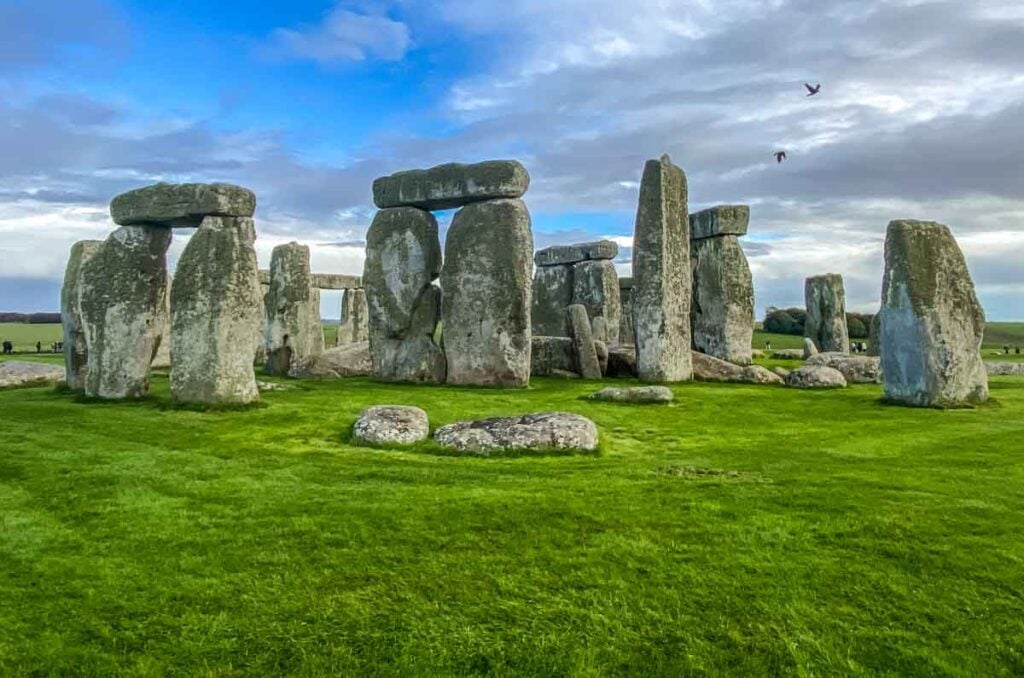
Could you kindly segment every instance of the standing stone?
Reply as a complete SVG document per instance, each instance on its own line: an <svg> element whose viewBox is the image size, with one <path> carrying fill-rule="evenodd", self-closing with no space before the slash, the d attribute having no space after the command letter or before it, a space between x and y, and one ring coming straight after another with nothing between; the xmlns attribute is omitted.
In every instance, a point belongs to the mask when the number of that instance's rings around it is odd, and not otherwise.
<svg viewBox="0 0 1024 678"><path fill-rule="evenodd" d="M820 354L813 340L809 338L805 337L803 341L804 346L803 349L803 359L806 360L814 356Z"/></svg>
<svg viewBox="0 0 1024 678"><path fill-rule="evenodd" d="M572 303L584 306L590 318L605 318L605 333L593 338L608 343L618 343L621 307L617 273L611 260L595 260L577 263L573 267L573 298Z"/></svg>
<svg viewBox="0 0 1024 678"><path fill-rule="evenodd" d="M88 354L84 321L81 308L82 267L97 254L104 242L88 240L75 243L72 248L65 272L61 295L61 318L63 333L63 346L65 365L66 384L71 389L80 391L85 389L86 383Z"/></svg>
<svg viewBox="0 0 1024 678"><path fill-rule="evenodd" d="M874 314L871 322L869 331L868 352L868 356L880 356L881 346L881 312Z"/></svg>
<svg viewBox="0 0 1024 678"><path fill-rule="evenodd" d="M259 399L253 364L261 318L260 288L255 248L255 228L252 218L207 217L192 237L179 259L171 295L171 325L172 347L170 381L172 397L179 402L213 405L250 403Z"/></svg>
<svg viewBox="0 0 1024 678"><path fill-rule="evenodd" d="M171 229L163 227L123 226L113 232L91 258L82 265L80 303L88 350L86 395L107 399L139 398L148 394L150 367L166 322L166 290L167 282L166 253L171 241Z"/></svg>
<svg viewBox="0 0 1024 678"><path fill-rule="evenodd" d="M538 266L535 271L532 287L532 333L537 336L568 337L570 332L567 323L566 308L573 303L573 267L565 265L555 265L553 266Z"/></svg>
<svg viewBox="0 0 1024 678"><path fill-rule="evenodd" d="M530 176L521 163L513 160L497 160L471 164L450 163L423 170L404 171L373 181L373 195L375 204L381 209L408 206L428 210L441 210L460 207L476 202L507 198L520 198L529 188Z"/></svg>
<svg viewBox="0 0 1024 678"><path fill-rule="evenodd" d="M441 291L434 283L440 272L442 261L436 218L428 212L410 207L382 209L377 213L368 232L363 281L368 309L368 333L375 376L380 380L422 383L443 383L446 375L446 365L443 351L434 341L442 300Z"/></svg>
<svg viewBox="0 0 1024 678"><path fill-rule="evenodd" d="M160 340L158 349L151 364L151 369L169 369L171 366L171 343L172 339L170 311L171 305L171 291L173 287L173 276L168 274L167 289L165 308L165 314L166 322L160 334Z"/></svg>
<svg viewBox="0 0 1024 678"><path fill-rule="evenodd" d="M324 346L322 325L320 319L320 307L319 290L313 286L310 268L309 247L293 242L275 247L273 251L270 272L270 286L264 300L266 313L265 342L267 353L265 373L275 375L287 375L293 363L298 363L323 351Z"/></svg>
<svg viewBox="0 0 1024 678"><path fill-rule="evenodd" d="M635 342L635 334L633 324L632 293L633 285L633 277L621 277L619 281L621 311L619 335L619 343L625 345L633 345Z"/></svg>
<svg viewBox="0 0 1024 678"><path fill-rule="evenodd" d="M575 303L566 309L573 347L576 358L576 371L585 379L601 379L602 372L594 340L591 331L591 324L585 307Z"/></svg>
<svg viewBox="0 0 1024 678"><path fill-rule="evenodd" d="M988 400L987 374L980 354L986 319L963 255L948 227L939 223L908 220L900 220L889 223L886 241L881 316L881 357L885 397L892 401L919 407L963 407Z"/></svg>
<svg viewBox="0 0 1024 678"><path fill-rule="evenodd" d="M649 382L670 382L690 380L693 376L690 322L690 300L691 280L689 250L689 225L687 215L687 188L685 175L665 154L661 159L647 161L641 184L633 247L633 290L632 299L638 374L641 380Z"/></svg>
<svg viewBox="0 0 1024 678"><path fill-rule="evenodd" d="M849 338L846 317L844 284L842 276L838 274L826 274L808 278L805 284L805 300L806 306L805 337L812 339L820 351L849 353Z"/></svg>
<svg viewBox="0 0 1024 678"><path fill-rule="evenodd" d="M746 365L752 362L752 347L755 319L753 278L744 252L735 234L692 240L690 259L693 274L691 315L694 347L704 353L737 364ZM699 220L691 219L691 225Z"/></svg>
<svg viewBox="0 0 1024 678"><path fill-rule="evenodd" d="M446 296L443 326L444 346L448 361L448 380L450 384L522 387L529 384L531 357L531 280L533 247L530 215L523 200L513 199L473 204L462 209L455 215L446 239L446 264L441 274L441 284Z"/></svg>
<svg viewBox="0 0 1024 678"><path fill-rule="evenodd" d="M336 342L337 346L347 345L353 343L368 341L369 336L368 329L368 309L365 290L358 288L345 290L343 295L341 309L341 313Z"/></svg>

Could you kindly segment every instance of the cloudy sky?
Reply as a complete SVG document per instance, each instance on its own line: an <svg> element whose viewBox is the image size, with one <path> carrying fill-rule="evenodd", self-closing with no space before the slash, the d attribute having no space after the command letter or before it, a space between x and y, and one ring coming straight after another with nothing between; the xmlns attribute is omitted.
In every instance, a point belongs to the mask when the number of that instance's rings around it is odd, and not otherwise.
<svg viewBox="0 0 1024 678"><path fill-rule="evenodd" d="M895 217L933 219L949 223L965 251L990 319L1024 319L1024 3L1016 0L267 0L0 0L0 310L56 310L67 251L75 240L105 237L111 228L106 206L114 193L156 181L234 181L257 191L260 263L267 265L272 246L294 239L310 244L316 271L360 273L364 233L372 216L370 182L383 173L446 162L511 157L522 159L534 178L528 195L538 246L609 236L628 246L643 162L667 152L688 174L691 212L717 203L742 202L752 206L751 232L744 244L755 273L759 316L767 305L802 305L802 278L826 271L844 273L850 307L870 311L878 304L884 226ZM805 98L803 82L823 83L820 96ZM771 153L785 148L790 160L776 166ZM324 315L338 316L327 299Z"/></svg>

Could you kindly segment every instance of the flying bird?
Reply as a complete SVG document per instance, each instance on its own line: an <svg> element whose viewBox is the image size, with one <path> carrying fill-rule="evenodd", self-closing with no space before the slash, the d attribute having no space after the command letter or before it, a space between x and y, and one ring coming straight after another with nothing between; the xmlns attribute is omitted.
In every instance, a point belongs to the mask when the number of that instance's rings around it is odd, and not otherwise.
<svg viewBox="0 0 1024 678"><path fill-rule="evenodd" d="M807 97L811 97L819 93L821 89L821 85L820 83L813 86L809 84L805 83L805 87L808 91Z"/></svg>
<svg viewBox="0 0 1024 678"><path fill-rule="evenodd" d="M783 160L787 159L787 155L785 151L779 151L773 154L777 162L781 164Z"/></svg>

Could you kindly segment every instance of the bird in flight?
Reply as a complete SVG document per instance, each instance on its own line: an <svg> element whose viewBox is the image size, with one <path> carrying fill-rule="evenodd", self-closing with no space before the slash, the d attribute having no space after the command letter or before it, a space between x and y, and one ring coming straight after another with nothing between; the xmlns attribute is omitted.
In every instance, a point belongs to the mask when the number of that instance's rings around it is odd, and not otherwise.
<svg viewBox="0 0 1024 678"><path fill-rule="evenodd" d="M785 151L779 151L773 154L777 162L781 164L783 160L787 159L787 155Z"/></svg>
<svg viewBox="0 0 1024 678"><path fill-rule="evenodd" d="M813 86L809 84L805 83L805 87L808 91L807 97L811 97L819 93L821 89L821 85L820 83Z"/></svg>

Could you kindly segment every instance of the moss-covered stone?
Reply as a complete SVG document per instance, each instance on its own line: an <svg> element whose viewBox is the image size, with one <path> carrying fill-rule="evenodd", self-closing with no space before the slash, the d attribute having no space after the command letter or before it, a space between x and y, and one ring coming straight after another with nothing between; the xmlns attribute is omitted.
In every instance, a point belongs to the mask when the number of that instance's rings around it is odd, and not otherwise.
<svg viewBox="0 0 1024 678"><path fill-rule="evenodd" d="M750 364L755 319L753 278L745 255L736 236L723 236L692 241L691 246L691 264L693 279L691 307L691 317L694 347L703 353L741 365Z"/></svg>
<svg viewBox="0 0 1024 678"><path fill-rule="evenodd" d="M405 171L376 179L373 184L374 203L380 208L415 207L427 210L442 210L460 207L476 202L506 198L519 198L528 190L530 180L528 172L522 164L513 160L497 160L472 164L450 163L423 170Z"/></svg>
<svg viewBox="0 0 1024 678"><path fill-rule="evenodd" d="M830 273L808 278L805 283L805 301L806 305L805 336L813 341L821 352L832 352L849 353L849 335L847 326L845 302L845 290L842 275Z"/></svg>
<svg viewBox="0 0 1024 678"><path fill-rule="evenodd" d="M113 221L120 225L155 225L168 227L197 228L206 216L224 216L251 217L255 211L256 199L254 193L242 187L224 183L202 184L178 184L160 183L120 194L111 201L110 210Z"/></svg>
<svg viewBox="0 0 1024 678"><path fill-rule="evenodd" d="M61 315L66 384L72 390L84 390L86 386L88 352L84 322L81 306L82 278L82 268L90 259L98 253L104 242L90 240L74 243L66 266L61 295Z"/></svg>
<svg viewBox="0 0 1024 678"><path fill-rule="evenodd" d="M314 287L310 270L309 247L293 242L275 247L272 253L269 287L264 299L266 317L264 341L267 353L265 368L267 374L287 375L293 363L299 363L325 350L320 313L320 298L319 289Z"/></svg>

